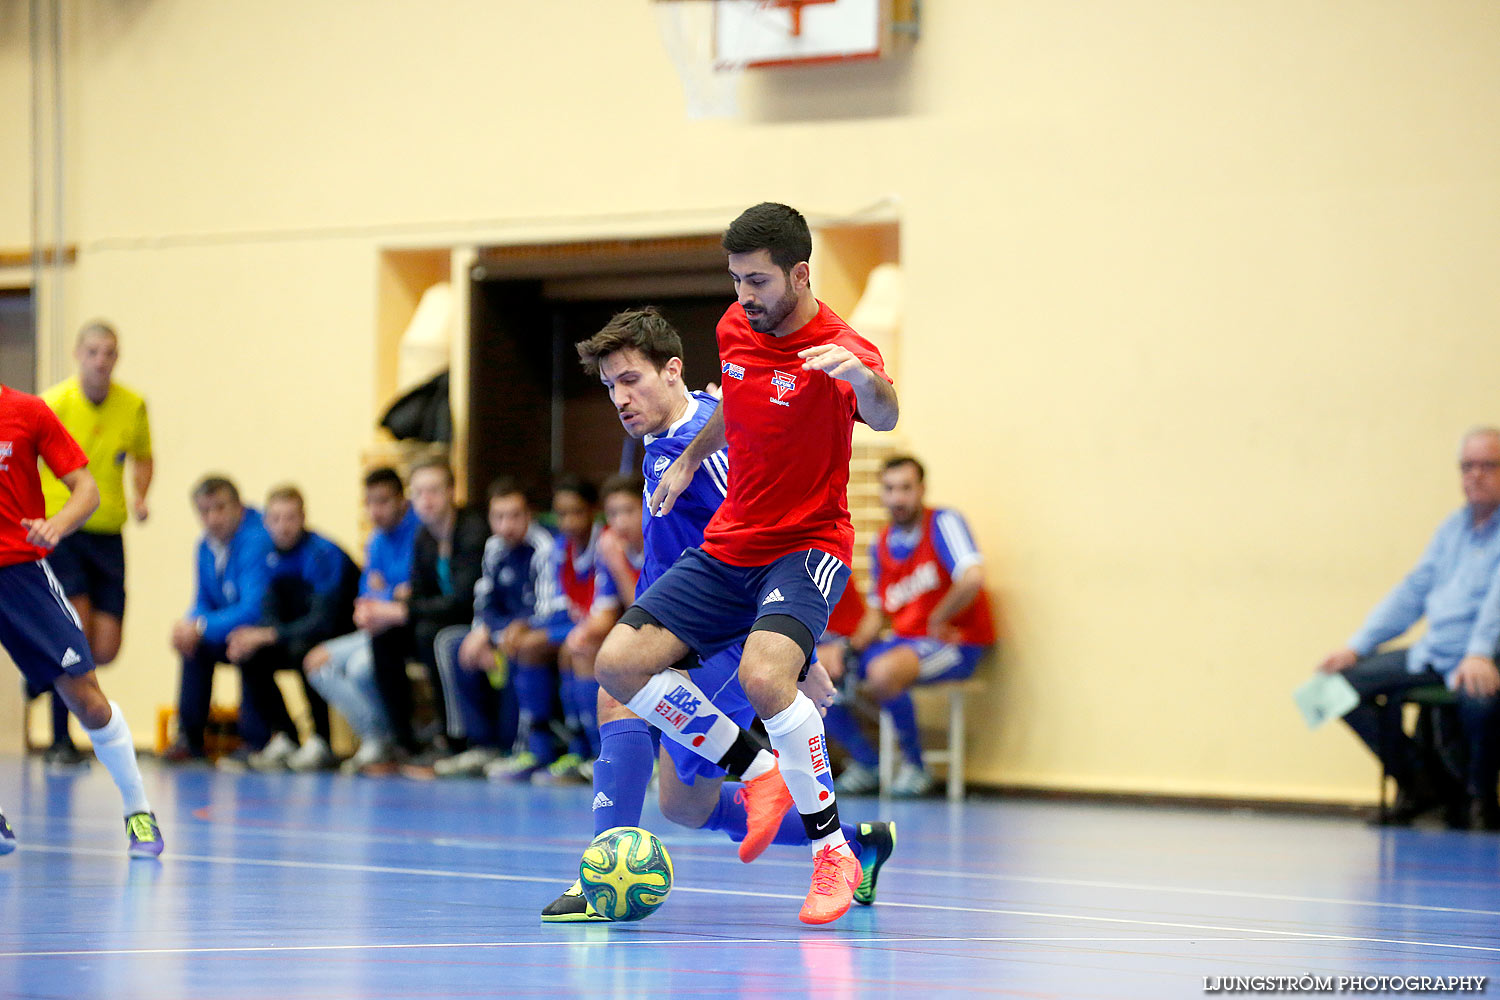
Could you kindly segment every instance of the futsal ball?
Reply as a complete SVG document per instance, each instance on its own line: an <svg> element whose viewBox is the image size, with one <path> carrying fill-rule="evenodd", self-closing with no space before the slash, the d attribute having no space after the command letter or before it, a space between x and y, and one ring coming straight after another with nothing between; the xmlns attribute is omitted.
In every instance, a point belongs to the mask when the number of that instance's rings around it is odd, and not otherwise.
<svg viewBox="0 0 1500 1000"><path fill-rule="evenodd" d="M584 895L597 912L615 921L635 921L645 918L661 906L670 891L673 878L672 862L663 843L649 831L634 827L616 827L599 834L584 853L580 865L580 879Z"/></svg>

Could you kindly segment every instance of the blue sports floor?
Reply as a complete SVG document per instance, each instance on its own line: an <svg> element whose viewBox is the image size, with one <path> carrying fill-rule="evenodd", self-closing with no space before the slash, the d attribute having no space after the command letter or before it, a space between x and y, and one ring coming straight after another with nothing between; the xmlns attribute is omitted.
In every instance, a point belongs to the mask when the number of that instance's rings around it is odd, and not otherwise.
<svg viewBox="0 0 1500 1000"><path fill-rule="evenodd" d="M312 776L233 775L145 766L168 849L162 862L128 861L115 791L100 766L75 776L50 776L38 761L0 756L0 798L22 846L0 862L0 996L22 998L352 998L708 996L1142 998L1205 996L1205 976L1500 976L1500 836L1422 830L1376 831L1352 819L1015 800L950 806L938 801L881 805L873 799L843 800L845 818L891 818L899 823L899 845L881 880L879 902L824 928L806 928L795 919L811 866L801 849L774 847L752 866L741 865L727 839L669 827L651 808L644 823L665 837L676 865L677 887L657 915L630 925L542 925L537 911L571 881L591 831L588 790Z"/></svg>

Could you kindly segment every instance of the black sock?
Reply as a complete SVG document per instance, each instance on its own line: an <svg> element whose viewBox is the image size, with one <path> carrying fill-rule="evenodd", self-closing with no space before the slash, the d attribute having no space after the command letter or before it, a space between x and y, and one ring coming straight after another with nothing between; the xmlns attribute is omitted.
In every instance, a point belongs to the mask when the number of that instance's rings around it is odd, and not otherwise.
<svg viewBox="0 0 1500 1000"><path fill-rule="evenodd" d="M756 756L762 749L746 730L741 729L730 747L716 763L721 768L732 775L742 775L753 763Z"/></svg>

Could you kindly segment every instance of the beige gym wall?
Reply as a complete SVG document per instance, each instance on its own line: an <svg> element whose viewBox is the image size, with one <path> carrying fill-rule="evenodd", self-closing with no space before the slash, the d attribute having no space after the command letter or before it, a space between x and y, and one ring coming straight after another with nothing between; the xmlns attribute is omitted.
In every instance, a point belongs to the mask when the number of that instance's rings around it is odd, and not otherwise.
<svg viewBox="0 0 1500 1000"><path fill-rule="evenodd" d="M1343 731L1305 732L1288 694L1415 558L1439 518L1458 502L1453 446L1467 424L1499 421L1500 107L1500 8L1488 1L966 2L925 3L922 40L908 62L755 76L741 122L690 122L645 0L204 3L76 0L69 29L69 238L80 250L69 276L64 332L99 313L123 331L121 379L145 391L153 411L159 468L152 522L129 533L131 603L124 656L103 678L145 741L154 710L176 694L166 629L188 602L194 527L185 492L205 469L228 470L253 497L283 478L305 487L315 523L356 543L358 455L372 422L377 255L380 248L654 233L727 222L740 207L770 197L835 217L895 196L910 301L901 358L904 437L930 465L932 498L964 510L977 533L1009 634L994 692L972 706L974 780L1072 788L1345 800L1371 797L1372 761ZM0 156L0 247L27 244L25 158ZM25 83L25 31L5 30L0 81ZM0 149L25 148L25 115L0 117Z"/></svg>

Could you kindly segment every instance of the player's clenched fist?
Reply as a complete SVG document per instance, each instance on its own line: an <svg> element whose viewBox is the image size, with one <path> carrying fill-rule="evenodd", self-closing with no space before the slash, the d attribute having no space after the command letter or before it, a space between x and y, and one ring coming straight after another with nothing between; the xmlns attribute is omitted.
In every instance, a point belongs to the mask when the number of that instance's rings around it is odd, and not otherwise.
<svg viewBox="0 0 1500 1000"><path fill-rule="evenodd" d="M50 550L56 547L62 536L62 532L49 520L21 518L20 524L27 529L26 541L30 544Z"/></svg>
<svg viewBox="0 0 1500 1000"><path fill-rule="evenodd" d="M811 347L797 353L804 359L803 370L822 371L834 378L848 382L870 378L872 374L864 364L847 348L834 344Z"/></svg>

